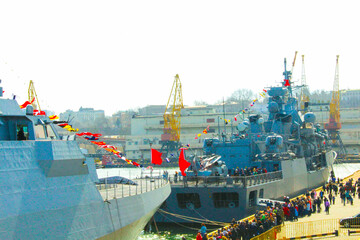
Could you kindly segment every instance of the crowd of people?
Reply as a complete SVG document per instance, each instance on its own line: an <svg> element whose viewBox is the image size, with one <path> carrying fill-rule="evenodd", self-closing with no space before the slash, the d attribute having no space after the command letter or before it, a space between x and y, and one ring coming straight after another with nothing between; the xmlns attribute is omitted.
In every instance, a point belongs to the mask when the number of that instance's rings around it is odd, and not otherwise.
<svg viewBox="0 0 360 240"><path fill-rule="evenodd" d="M228 169L228 172L229 176L248 176L260 174L268 173L267 169L265 168L258 168L254 167L250 168L251 167L244 167L246 168L242 168Z"/></svg>
<svg viewBox="0 0 360 240"><path fill-rule="evenodd" d="M331 205L334 205L336 200L336 196L340 196L341 202L344 206L347 204L353 204L353 199L357 196L360 200L360 178L356 181L351 179L344 183L333 177L331 181L325 185L318 191L313 190L305 193L304 195L291 200L285 196L282 202L279 201L274 203L270 201L267 202L266 210L256 212L252 220L236 221L233 219L231 224L229 227L218 229L215 234L206 234L206 227L203 225L197 236L196 240L216 240L220 239L231 240L246 240L263 233L275 226L284 224L284 221L298 221L298 218L308 216L324 211L328 214L330 214Z"/></svg>

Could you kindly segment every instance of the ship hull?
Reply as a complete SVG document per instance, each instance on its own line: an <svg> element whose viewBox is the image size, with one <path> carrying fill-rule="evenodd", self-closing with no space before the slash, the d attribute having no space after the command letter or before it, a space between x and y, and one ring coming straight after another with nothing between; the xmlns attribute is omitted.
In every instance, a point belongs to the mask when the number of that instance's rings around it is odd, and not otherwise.
<svg viewBox="0 0 360 240"><path fill-rule="evenodd" d="M0 141L0 203L1 207L0 214L0 239L135 239L153 215L170 193L171 189L169 183L154 190L131 196L111 199L105 202L94 182L97 178L93 159L85 159L75 141Z"/></svg>
<svg viewBox="0 0 360 240"><path fill-rule="evenodd" d="M216 186L212 185L204 186L192 186L188 183L188 187L179 186L174 184L172 187L172 191L169 197L163 205L161 209L165 211L156 213L155 217L156 221L161 223L172 222L191 223L187 219L174 216L173 214L182 215L203 220L205 222L206 219L219 222L230 222L233 218L237 219L241 219L254 213L260 208L255 204L258 198L278 200L282 200L284 196L294 197L307 191L323 185L328 181L330 172L332 170L333 156L332 151L326 154L328 167L324 167L315 171L307 171L305 164L305 160L302 158L282 162L282 178L277 180L251 185L246 187L229 184L225 186ZM181 204L181 196L190 196L185 194L198 194L199 202L188 206ZM216 194L221 196L222 193L223 199L216 198ZM225 198L231 196L237 196L231 200Z"/></svg>

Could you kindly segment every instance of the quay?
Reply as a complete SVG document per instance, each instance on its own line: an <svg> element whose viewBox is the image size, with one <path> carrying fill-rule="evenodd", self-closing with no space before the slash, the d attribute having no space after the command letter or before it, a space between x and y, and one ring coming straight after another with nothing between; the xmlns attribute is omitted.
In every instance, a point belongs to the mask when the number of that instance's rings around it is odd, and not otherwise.
<svg viewBox="0 0 360 240"><path fill-rule="evenodd" d="M286 220L283 224L276 226L261 234L252 238L252 240L273 239L360 239L360 223L356 226L351 226L351 228L345 228L344 226L340 226L340 219L354 216L360 213L360 200L356 191L352 204L346 202L345 207L341 200L339 192L335 197L335 204L330 205L329 215L325 211L324 203L321 204L322 208L320 213L316 212L308 216L299 217L297 221L292 221ZM360 177L360 170L357 171L341 180L339 182L345 184L349 179L353 179L353 185ZM247 221L252 222L255 218L255 214L248 217L237 221L237 223ZM208 239L213 239L218 230L217 230L208 234ZM320 187L315 190L318 196L323 187ZM227 230L232 229L230 225L219 230ZM294 200L297 198L305 197L304 194L297 197L290 199L290 201ZM328 193L325 191L324 197L328 198Z"/></svg>

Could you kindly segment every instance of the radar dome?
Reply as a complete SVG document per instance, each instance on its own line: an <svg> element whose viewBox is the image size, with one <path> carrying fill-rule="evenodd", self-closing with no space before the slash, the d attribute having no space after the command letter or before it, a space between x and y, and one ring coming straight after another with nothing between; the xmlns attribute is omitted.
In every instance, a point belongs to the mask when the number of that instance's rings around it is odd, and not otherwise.
<svg viewBox="0 0 360 240"><path fill-rule="evenodd" d="M315 113L309 112L305 114L304 117L304 121L307 123L314 123L316 120L316 116L313 114Z"/></svg>
<svg viewBox="0 0 360 240"><path fill-rule="evenodd" d="M270 104L269 102L268 109L270 113L277 113L279 111L279 107L277 103L275 102L271 102Z"/></svg>

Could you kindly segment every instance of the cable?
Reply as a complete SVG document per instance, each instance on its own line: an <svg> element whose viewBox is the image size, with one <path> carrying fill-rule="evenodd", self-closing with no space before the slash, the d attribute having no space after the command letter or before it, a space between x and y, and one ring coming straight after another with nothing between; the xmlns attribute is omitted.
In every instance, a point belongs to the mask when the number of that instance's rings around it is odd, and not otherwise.
<svg viewBox="0 0 360 240"><path fill-rule="evenodd" d="M161 215L170 221L184 228L185 228L198 231L199 230L198 228L194 228L186 226L177 222L176 222L173 220L169 218L160 212L159 212ZM211 231L219 229L217 228L214 228L210 229L206 229L210 231Z"/></svg>
<svg viewBox="0 0 360 240"><path fill-rule="evenodd" d="M215 221L212 221L208 219L203 216L197 211L194 209L192 210L194 211L201 217L207 221L211 223L216 223ZM225 225L223 226L228 225L228 223L224 223L221 225ZM214 224L216 225L218 224Z"/></svg>
<svg viewBox="0 0 360 240"><path fill-rule="evenodd" d="M164 209L160 209L157 211L165 213L169 215L171 215L177 218L185 220L192 222L203 223L204 221L204 219L209 222L209 224L213 225L217 225L224 226L229 225L229 223L213 221L206 219L207 218L202 219L186 216L173 213L168 212L163 210Z"/></svg>

